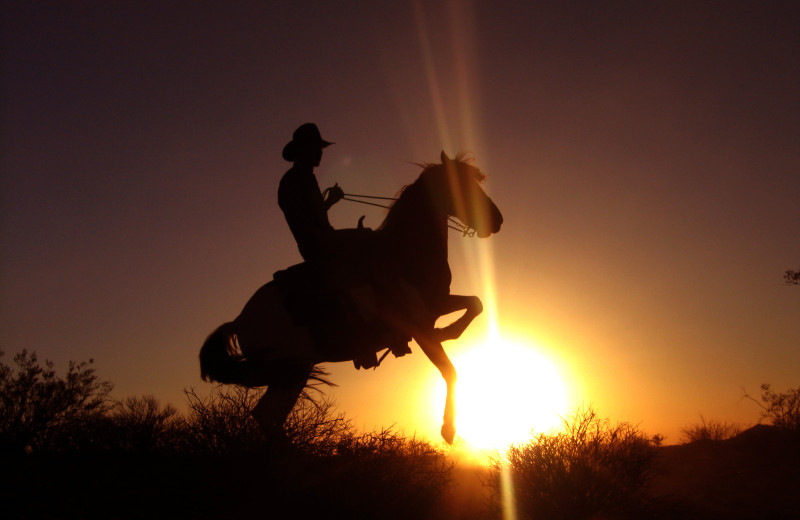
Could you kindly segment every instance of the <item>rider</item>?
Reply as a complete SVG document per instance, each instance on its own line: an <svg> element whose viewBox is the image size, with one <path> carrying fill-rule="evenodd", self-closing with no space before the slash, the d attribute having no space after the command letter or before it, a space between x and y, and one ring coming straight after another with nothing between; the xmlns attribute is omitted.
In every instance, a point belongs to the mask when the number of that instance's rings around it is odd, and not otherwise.
<svg viewBox="0 0 800 520"><path fill-rule="evenodd" d="M328 219L327 210L344 196L343 190L336 185L326 190L328 198L324 198L312 169L320 164L323 149L333 143L323 140L317 126L312 123L306 123L297 128L293 135L293 139L284 147L282 155L285 160L293 162L293 166L285 173L280 182L278 193L278 201L304 260L311 262L318 262L329 252L333 241L334 230Z"/></svg>

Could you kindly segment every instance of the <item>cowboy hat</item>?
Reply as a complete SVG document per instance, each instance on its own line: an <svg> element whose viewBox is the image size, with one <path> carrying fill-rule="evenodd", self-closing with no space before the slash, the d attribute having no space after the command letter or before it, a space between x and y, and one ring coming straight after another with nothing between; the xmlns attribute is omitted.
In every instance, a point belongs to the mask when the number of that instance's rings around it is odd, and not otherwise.
<svg viewBox="0 0 800 520"><path fill-rule="evenodd" d="M305 123L296 129L293 134L293 138L283 149L282 155L285 160L292 162L296 161L301 154L308 152L324 148L334 143L323 140L317 126L312 123Z"/></svg>

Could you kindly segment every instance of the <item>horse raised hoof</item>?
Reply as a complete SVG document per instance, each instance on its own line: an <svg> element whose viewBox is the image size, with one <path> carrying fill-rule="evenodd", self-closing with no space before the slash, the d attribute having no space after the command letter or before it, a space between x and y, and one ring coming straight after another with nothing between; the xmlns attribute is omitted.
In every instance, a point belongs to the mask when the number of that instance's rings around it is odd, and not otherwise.
<svg viewBox="0 0 800 520"><path fill-rule="evenodd" d="M441 428L441 435L445 441L450 445L454 444L453 443L456 431L455 425L452 423L444 423Z"/></svg>

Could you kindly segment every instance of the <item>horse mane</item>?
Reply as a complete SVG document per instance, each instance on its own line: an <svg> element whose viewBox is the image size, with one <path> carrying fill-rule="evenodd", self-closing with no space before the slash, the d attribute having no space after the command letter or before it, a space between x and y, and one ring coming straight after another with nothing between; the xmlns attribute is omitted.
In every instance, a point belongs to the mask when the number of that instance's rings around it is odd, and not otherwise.
<svg viewBox="0 0 800 520"><path fill-rule="evenodd" d="M413 183L403 186L398 192L396 196L396 201L390 205L387 215L377 229L384 229L392 218L392 209L399 204L403 204L404 196L409 195L412 190L426 175L442 168L444 164L431 162L423 163L411 162L423 170L418 177ZM486 175L473 165L474 157L466 152L459 152L450 161L456 163L455 172L465 174L470 171L477 182L481 183L486 179ZM458 167L460 166L471 166L469 169Z"/></svg>
<svg viewBox="0 0 800 520"><path fill-rule="evenodd" d="M466 152L458 152L455 157L450 160L460 165L472 166L476 171L477 182L483 182L487 176L476 167L473 166L474 156ZM443 163L411 163L420 167L425 171L432 168L441 167Z"/></svg>

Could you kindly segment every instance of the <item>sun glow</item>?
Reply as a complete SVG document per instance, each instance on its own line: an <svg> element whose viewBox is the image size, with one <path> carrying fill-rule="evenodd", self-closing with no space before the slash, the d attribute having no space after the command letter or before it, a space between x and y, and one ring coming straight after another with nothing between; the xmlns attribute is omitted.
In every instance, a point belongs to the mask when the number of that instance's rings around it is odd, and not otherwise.
<svg viewBox="0 0 800 520"><path fill-rule="evenodd" d="M457 432L462 441L476 451L502 449L513 443L525 442L530 439L531 432L547 431L559 425L567 406L566 388L562 379L555 367L549 360L531 348L496 337L453 358L458 374L456 416ZM437 395L443 407L445 386L441 383Z"/></svg>

